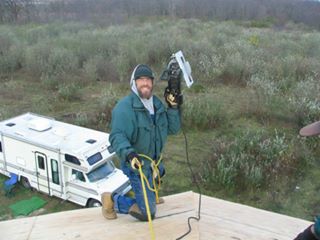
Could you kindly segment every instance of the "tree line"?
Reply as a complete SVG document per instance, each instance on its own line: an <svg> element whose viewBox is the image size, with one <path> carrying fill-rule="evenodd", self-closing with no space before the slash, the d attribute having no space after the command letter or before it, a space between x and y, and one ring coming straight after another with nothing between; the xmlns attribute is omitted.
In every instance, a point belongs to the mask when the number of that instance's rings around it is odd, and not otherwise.
<svg viewBox="0 0 320 240"><path fill-rule="evenodd" d="M320 29L320 1L302 0L0 0L0 23L7 23L49 22L55 20L59 20L86 21L104 24L122 23L134 16L138 16L142 17L149 16L166 16L180 18L196 18L208 20L271 20L277 24L282 24L290 21L296 23L302 23Z"/></svg>

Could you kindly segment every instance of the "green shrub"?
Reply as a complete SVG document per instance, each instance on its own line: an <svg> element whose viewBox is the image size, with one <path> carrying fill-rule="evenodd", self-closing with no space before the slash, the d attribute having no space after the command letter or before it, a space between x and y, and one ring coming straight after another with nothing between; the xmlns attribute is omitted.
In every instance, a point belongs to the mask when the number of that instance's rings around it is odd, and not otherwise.
<svg viewBox="0 0 320 240"><path fill-rule="evenodd" d="M29 71L33 74L40 76L43 78L49 78L58 77L62 76L67 73L71 73L75 72L78 67L78 61L74 54L69 50L64 48L56 47L52 46L50 42L42 42L36 45L29 48L27 52L26 60L26 64Z"/></svg>
<svg viewBox="0 0 320 240"><path fill-rule="evenodd" d="M226 113L223 110L222 103L213 98L207 93L201 93L194 97L189 97L186 95L184 96L189 98L187 99L189 100L184 103L182 112L183 116L183 123L186 128L191 129L196 129L205 130L219 127L223 124L227 117Z"/></svg>
<svg viewBox="0 0 320 240"><path fill-rule="evenodd" d="M78 98L79 90L79 85L78 87L75 83L72 83L68 84L60 84L58 90L58 97L63 100L68 101L74 100Z"/></svg>
<svg viewBox="0 0 320 240"><path fill-rule="evenodd" d="M21 44L17 44L9 47L4 54L0 57L0 73L12 73L22 68L25 63L25 54L24 50L25 46Z"/></svg>
<svg viewBox="0 0 320 240"><path fill-rule="evenodd" d="M55 76L41 75L40 79L44 84L47 89L53 90L57 90L59 87L59 85L61 81L61 79Z"/></svg>
<svg viewBox="0 0 320 240"><path fill-rule="evenodd" d="M251 75L256 71L257 67L257 63L260 63L259 57L261 53L260 53L258 49L253 45L245 38L241 38L234 41L227 41L224 45L222 51L222 55L221 74L219 77L223 83L231 84L238 86L246 86L246 84ZM258 61L255 60L258 59Z"/></svg>
<svg viewBox="0 0 320 240"><path fill-rule="evenodd" d="M199 54L197 67L193 69L193 72L194 76L197 76L197 80L202 80L207 81L213 79L215 79L222 74L222 66L221 57L218 53L214 53L210 54L210 52L202 52Z"/></svg>
<svg viewBox="0 0 320 240"><path fill-rule="evenodd" d="M263 100L266 101L267 99L271 99L273 96L279 92L279 88L276 82L275 82L267 76L260 74L255 74L254 76L253 74L247 83L248 86L253 88L258 92L265 96Z"/></svg>
<svg viewBox="0 0 320 240"><path fill-rule="evenodd" d="M3 73L11 73L22 68L22 67L24 63L24 51L25 47L22 41L21 43L15 34L14 28L13 30L11 30L6 28L2 28L0 32L0 74Z"/></svg>
<svg viewBox="0 0 320 240"><path fill-rule="evenodd" d="M48 41L49 38L48 33L46 29L48 25L44 25L46 24L42 25L37 25L31 26L33 25L28 25L28 28L26 28L25 35L26 42L30 45L34 45L38 43L39 42Z"/></svg>
<svg viewBox="0 0 320 240"><path fill-rule="evenodd" d="M290 104L296 116L297 123L301 127L303 126L319 120L320 104L320 99L319 94L320 88L318 79L312 78L314 77L310 77L302 81L298 82L295 87L292 91L291 97L289 99Z"/></svg>
<svg viewBox="0 0 320 240"><path fill-rule="evenodd" d="M9 118L11 113L9 109L7 109L4 107L0 107L0 121L2 121Z"/></svg>
<svg viewBox="0 0 320 240"><path fill-rule="evenodd" d="M72 73L76 70L77 66L77 60L73 53L70 51L66 49L60 48L56 48L52 49L48 58L48 61L45 69L43 69L42 74L50 76L61 76L67 73Z"/></svg>
<svg viewBox="0 0 320 240"><path fill-rule="evenodd" d="M249 114L253 114L260 118L268 116L270 114L272 114L275 109L273 106L274 105L278 95L279 91L279 87L277 83L271 79L267 79L269 77L262 74L253 74L247 84L247 86L253 89L253 95L251 98L251 103L249 107L248 112Z"/></svg>
<svg viewBox="0 0 320 240"><path fill-rule="evenodd" d="M261 130L257 131L245 131L236 136L233 141L215 143L213 147L212 157L204 167L204 178L208 180L219 184L230 189L239 189L266 187L273 181L270 181L284 172L287 166L287 162L291 155L289 150L288 141L284 134L280 134L276 130L273 135Z"/></svg>
<svg viewBox="0 0 320 240"><path fill-rule="evenodd" d="M85 78L90 81L99 81L101 80L113 82L118 80L119 76L115 68L114 64L106 59L105 59L101 56L99 55L89 59L84 65L83 70L85 74Z"/></svg>
<svg viewBox="0 0 320 240"><path fill-rule="evenodd" d="M93 81L98 80L100 76L98 74L98 67L103 61L103 60L102 56L97 56L93 58L92 58L85 62L84 67L83 67L86 79L90 80L88 81Z"/></svg>
<svg viewBox="0 0 320 240"><path fill-rule="evenodd" d="M115 88L111 83L110 85L108 85L106 89L105 88L100 99L99 108L99 112L101 113L99 116L99 120L100 124L106 125L106 124L110 123L111 119L111 114L112 110L116 104L116 103L120 97L119 94L119 90Z"/></svg>
<svg viewBox="0 0 320 240"><path fill-rule="evenodd" d="M306 33L301 34L301 41L303 54L306 56L310 56L308 57L313 58L317 59L320 55L320 44L319 46L320 38L320 33L318 32L304 32Z"/></svg>
<svg viewBox="0 0 320 240"><path fill-rule="evenodd" d="M275 19L269 17L269 18L262 19L256 20L251 21L250 26L250 27L259 28L268 28L272 27L275 21Z"/></svg>
<svg viewBox="0 0 320 240"><path fill-rule="evenodd" d="M28 71L35 76L40 76L46 71L48 63L49 55L50 57L52 47L50 43L44 41L37 44L28 48L26 52L26 66Z"/></svg>
<svg viewBox="0 0 320 240"><path fill-rule="evenodd" d="M89 127L90 121L88 117L87 113L83 112L77 112L75 116L74 123L76 125L87 127Z"/></svg>
<svg viewBox="0 0 320 240"><path fill-rule="evenodd" d="M221 74L219 77L223 83L242 86L245 86L248 78L250 77L250 71L248 67L244 63L243 58L239 52L235 52L235 53L228 55L225 60L223 69Z"/></svg>

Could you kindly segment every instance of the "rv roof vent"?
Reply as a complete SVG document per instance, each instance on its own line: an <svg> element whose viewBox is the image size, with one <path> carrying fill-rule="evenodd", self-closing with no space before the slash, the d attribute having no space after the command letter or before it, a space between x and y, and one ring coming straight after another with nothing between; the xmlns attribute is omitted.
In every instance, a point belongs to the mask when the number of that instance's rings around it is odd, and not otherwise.
<svg viewBox="0 0 320 240"><path fill-rule="evenodd" d="M51 122L46 119L40 118L37 118L30 120L28 124L28 127L33 130L40 131L40 132L43 131L50 129L52 126L51 127Z"/></svg>
<svg viewBox="0 0 320 240"><path fill-rule="evenodd" d="M7 122L6 126L11 127L17 125L14 123L10 123L12 122L8 123Z"/></svg>
<svg viewBox="0 0 320 240"><path fill-rule="evenodd" d="M90 144L92 144L96 142L96 140L92 139L88 139L86 142Z"/></svg>

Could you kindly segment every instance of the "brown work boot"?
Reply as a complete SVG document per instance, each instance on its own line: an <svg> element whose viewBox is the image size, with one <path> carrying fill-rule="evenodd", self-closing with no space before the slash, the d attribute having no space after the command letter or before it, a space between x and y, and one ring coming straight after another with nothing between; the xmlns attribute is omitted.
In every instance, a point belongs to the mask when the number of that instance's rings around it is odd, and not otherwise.
<svg viewBox="0 0 320 240"><path fill-rule="evenodd" d="M159 197L158 200L159 201L155 203L157 204L162 204L166 201L161 197Z"/></svg>
<svg viewBox="0 0 320 240"><path fill-rule="evenodd" d="M102 207L102 213L105 218L110 220L112 219L116 219L117 217L117 215L114 209L114 203L111 196L111 193L104 192L101 197Z"/></svg>
<svg viewBox="0 0 320 240"><path fill-rule="evenodd" d="M148 221L148 217L145 215L143 215L140 209L136 203L135 203L130 207L129 212L129 214L137 219L141 221ZM154 219L154 215L151 215L151 219Z"/></svg>

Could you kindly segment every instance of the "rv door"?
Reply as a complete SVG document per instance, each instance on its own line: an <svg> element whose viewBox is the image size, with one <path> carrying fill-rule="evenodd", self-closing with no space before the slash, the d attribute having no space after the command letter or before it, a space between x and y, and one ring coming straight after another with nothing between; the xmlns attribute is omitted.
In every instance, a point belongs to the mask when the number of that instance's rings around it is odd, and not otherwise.
<svg viewBox="0 0 320 240"><path fill-rule="evenodd" d="M35 152L35 157L37 172L36 170L37 178L38 190L42 192L48 193L50 196L50 184L48 170L47 156L44 154L39 152Z"/></svg>

